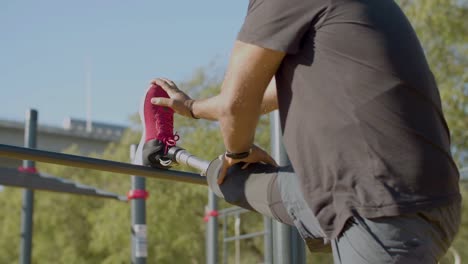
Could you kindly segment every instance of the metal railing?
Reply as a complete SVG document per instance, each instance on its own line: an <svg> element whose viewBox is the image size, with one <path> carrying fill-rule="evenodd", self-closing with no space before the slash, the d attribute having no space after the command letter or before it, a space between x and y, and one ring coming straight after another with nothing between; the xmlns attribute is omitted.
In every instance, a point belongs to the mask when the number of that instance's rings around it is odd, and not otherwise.
<svg viewBox="0 0 468 264"><path fill-rule="evenodd" d="M240 256L241 256L240 243L241 240L250 239L257 237L263 236L264 240L268 240L271 234L267 227L268 226L264 226L264 230L256 232L244 234L240 234L241 215L252 211L248 210L240 207L231 207L219 211L219 216L223 221L222 252L223 252L222 259L223 257L222 264L228 264L228 243L233 242L235 243L235 263L237 264L241 263ZM228 217L234 217L235 219L234 227L235 235L233 236L228 236ZM271 248L266 245L264 249L264 263L271 263ZM269 221L268 217L264 216L264 221L266 217Z"/></svg>
<svg viewBox="0 0 468 264"><path fill-rule="evenodd" d="M126 163L100 159L80 156L47 151L21 147L0 144L0 156L7 158L25 160L30 160L67 166L92 169L116 173L121 174L142 176L152 178L177 181L202 185L207 185L206 178L194 173L167 170L142 166ZM193 156L186 152L180 152L180 158L186 158L186 156Z"/></svg>

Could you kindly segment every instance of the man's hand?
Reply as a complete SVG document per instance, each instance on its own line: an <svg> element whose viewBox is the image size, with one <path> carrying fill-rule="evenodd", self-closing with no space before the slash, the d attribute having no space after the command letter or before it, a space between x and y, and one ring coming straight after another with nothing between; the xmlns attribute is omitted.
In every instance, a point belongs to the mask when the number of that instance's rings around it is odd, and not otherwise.
<svg viewBox="0 0 468 264"><path fill-rule="evenodd" d="M151 83L159 86L167 93L170 98L155 97L151 99L151 103L160 106L168 107L174 110L178 114L188 117L196 118L192 114L191 109L193 101L190 97L179 89L174 82L168 79L164 78L157 78L153 80L152 79Z"/></svg>
<svg viewBox="0 0 468 264"><path fill-rule="evenodd" d="M222 184L229 168L235 164L241 162L247 163L241 168L244 169L251 163L264 163L272 165L277 167L278 165L276 162L267 152L255 145L254 144L251 150L249 156L243 159L234 159L227 157L224 153L218 157L222 160L222 165L218 177L217 184Z"/></svg>

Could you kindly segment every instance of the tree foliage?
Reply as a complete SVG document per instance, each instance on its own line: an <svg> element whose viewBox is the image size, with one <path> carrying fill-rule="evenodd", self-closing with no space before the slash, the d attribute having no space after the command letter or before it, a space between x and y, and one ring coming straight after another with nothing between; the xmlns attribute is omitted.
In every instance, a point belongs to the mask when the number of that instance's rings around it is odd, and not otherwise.
<svg viewBox="0 0 468 264"><path fill-rule="evenodd" d="M408 0L400 0L399 2L409 18L417 33L425 50L430 65L438 83L442 98L444 113L451 131L453 152L457 162L460 167L468 166L468 18L468 0L424 0L420 1ZM462 184L461 189L463 198L462 222L458 236L453 245L460 254L463 261L468 260L468 252L464 249L468 248L468 189L466 184Z"/></svg>
<svg viewBox="0 0 468 264"><path fill-rule="evenodd" d="M425 50L429 63L438 83L443 101L444 112L450 128L452 136L453 151L459 165L462 166L468 166L468 157L467 153L468 145L468 19L468 0L399 0L400 4L409 18L419 37Z"/></svg>

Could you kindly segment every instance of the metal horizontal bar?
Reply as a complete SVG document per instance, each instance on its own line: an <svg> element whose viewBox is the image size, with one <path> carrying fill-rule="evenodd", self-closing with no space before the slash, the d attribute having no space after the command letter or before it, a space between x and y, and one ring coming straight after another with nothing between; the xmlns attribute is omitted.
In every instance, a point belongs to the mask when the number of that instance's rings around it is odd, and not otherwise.
<svg viewBox="0 0 468 264"><path fill-rule="evenodd" d="M236 207L231 207L223 209L218 211L219 216L223 216L225 215L227 216L235 214L241 214L249 212L253 212L244 208L235 206Z"/></svg>
<svg viewBox="0 0 468 264"><path fill-rule="evenodd" d="M41 173L31 173L21 172L17 169L9 168L0 168L0 183L1 185L31 189L38 190L72 194L92 196L102 198L107 198L116 199L122 201L127 201L126 197L89 186L78 183L68 180Z"/></svg>
<svg viewBox="0 0 468 264"><path fill-rule="evenodd" d="M97 170L130 175L136 175L144 177L182 182L203 185L207 185L206 178L197 174L185 172L165 170L126 163L86 157L47 151L0 144L0 157L10 158L11 159L30 160L67 166Z"/></svg>
<svg viewBox="0 0 468 264"><path fill-rule="evenodd" d="M226 238L222 241L227 242L228 242L236 240L240 240L247 239L259 236L262 236L266 233L263 231L259 232L251 233L247 234L238 236L234 236Z"/></svg>

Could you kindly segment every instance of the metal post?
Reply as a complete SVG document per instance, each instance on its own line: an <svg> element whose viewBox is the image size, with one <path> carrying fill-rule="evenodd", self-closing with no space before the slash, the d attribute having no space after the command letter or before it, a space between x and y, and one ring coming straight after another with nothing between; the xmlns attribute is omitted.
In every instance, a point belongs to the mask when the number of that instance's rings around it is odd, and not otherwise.
<svg viewBox="0 0 468 264"><path fill-rule="evenodd" d="M132 264L146 264L147 254L147 237L146 214L146 204L145 200L148 194L145 188L145 178L137 176L132 176L131 179L132 185L132 189L129 193L128 198L131 199L131 234L132 254L131 258ZM133 162L136 149L136 145L130 145L130 151L131 161Z"/></svg>
<svg viewBox="0 0 468 264"><path fill-rule="evenodd" d="M273 250L272 227L272 219L266 216L264 216L264 263L267 264L272 264L273 262Z"/></svg>
<svg viewBox="0 0 468 264"><path fill-rule="evenodd" d="M20 258L20 264L30 264L31 262L32 243L33 227L33 217L34 197L34 193L32 189L25 189L23 192L22 213L21 220L21 235ZM32 148L37 148L37 123L38 115L37 110L31 109L26 112L25 127L25 134L24 143L25 147ZM34 170L35 166L35 162L28 160L23 160L23 168Z"/></svg>
<svg viewBox="0 0 468 264"><path fill-rule="evenodd" d="M227 253L228 255L227 243L225 240L225 239L227 236L227 227L228 221L227 214L222 214L223 218L223 234L222 238L223 248L223 259L222 263L225 264L227 264L228 258Z"/></svg>
<svg viewBox="0 0 468 264"><path fill-rule="evenodd" d="M306 262L306 256L305 245L303 240L297 230L298 229L293 229L291 233L290 232L291 238L290 236L291 243L292 261L291 263L305 264Z"/></svg>
<svg viewBox="0 0 468 264"><path fill-rule="evenodd" d="M207 264L217 264L217 255L218 247L217 243L218 237L218 219L217 215L218 205L217 197L210 189L208 192L208 201L207 212L206 214L208 218L207 225L206 251L207 257Z"/></svg>
<svg viewBox="0 0 468 264"><path fill-rule="evenodd" d="M305 263L305 246L300 236L295 228L275 221L273 221L273 245L274 251L273 264L288 264L290 263L301 264ZM273 156L280 166L289 165L289 161L281 139L281 128L279 118L279 112L277 111L271 113L270 119L271 129L271 147Z"/></svg>
<svg viewBox="0 0 468 264"><path fill-rule="evenodd" d="M235 238L235 264L240 264L240 227L241 221L240 214L239 212L235 214L235 221L234 226L236 240Z"/></svg>

